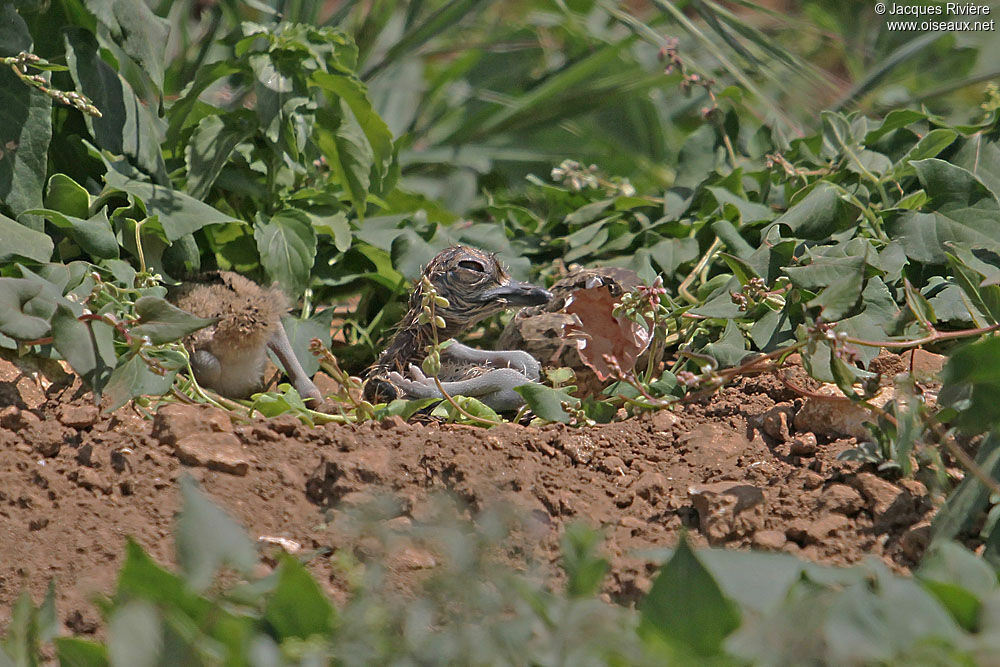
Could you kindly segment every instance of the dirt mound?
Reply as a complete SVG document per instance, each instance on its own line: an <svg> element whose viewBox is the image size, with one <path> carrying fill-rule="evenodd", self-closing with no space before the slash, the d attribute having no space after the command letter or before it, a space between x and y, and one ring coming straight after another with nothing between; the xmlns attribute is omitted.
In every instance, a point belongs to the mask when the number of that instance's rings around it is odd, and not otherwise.
<svg viewBox="0 0 1000 667"><path fill-rule="evenodd" d="M6 407L0 410L0 627L7 625L11 602L25 588L39 601L50 578L56 580L59 614L70 631L95 632L100 620L92 596L111 592L127 536L134 536L159 562L173 563L172 523L178 504L177 478L186 471L256 537L289 539L308 549L331 550L309 564L334 599L347 595L333 562L344 548L364 557L364 548L336 530L337 516L387 490L401 500L396 522L418 522L429 510L435 490L448 489L467 503L471 514L500 500L513 504L542 527L533 557L556 562L561 527L580 519L603 528L612 569L604 591L609 598L629 603L649 587L654 566L640 555L647 549L672 545L685 526L696 544L786 551L824 564L850 564L872 554L905 571L926 544L931 503L925 486L912 480L891 484L857 463L836 460L856 440L813 431L796 417L803 401L770 376L745 378L708 401L612 424L576 429L557 424L540 428L508 424L489 429L451 425L408 424L396 418L384 422L309 428L288 417L234 425L225 413L198 406L167 405L150 421L128 407L103 416L78 389L53 386L46 391L8 366L0 381ZM392 572L402 580L433 564L433 559L412 558Z"/></svg>

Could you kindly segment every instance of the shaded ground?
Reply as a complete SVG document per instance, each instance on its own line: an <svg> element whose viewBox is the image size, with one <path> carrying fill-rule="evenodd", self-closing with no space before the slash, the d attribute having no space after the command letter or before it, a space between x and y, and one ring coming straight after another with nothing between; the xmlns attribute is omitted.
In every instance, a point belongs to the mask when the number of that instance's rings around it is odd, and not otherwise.
<svg viewBox="0 0 1000 667"><path fill-rule="evenodd" d="M341 549L365 558L365 546L334 528L344 508L363 503L385 489L402 499L396 527L418 522L429 510L434 490L451 489L475 511L504 499L540 525L532 556L542 562L558 560L558 535L566 522L582 519L603 528L612 569L604 593L626 604L649 587L653 566L635 553L673 544L681 527L688 526L695 544L787 551L817 562L848 565L872 554L905 571L924 549L933 502L922 483L910 480L890 484L859 464L835 459L856 440L823 435L823 427L802 422L802 399L770 376L747 377L706 402L595 428L501 426L491 429L401 422L308 428L289 418L233 425L225 414L205 408L176 405L163 408L153 422L127 408L105 417L74 387L43 389L7 362L0 362L0 434L0 629L8 623L11 602L26 588L38 602L51 578L57 582L59 616L70 631L94 632L100 620L92 596L111 592L127 536L133 536L161 563L173 562L172 522L178 503L177 477L186 471L256 537L287 538L307 549L329 547L330 555L314 559L310 566L334 599L346 594L334 564ZM389 567L402 584L435 562L431 555L408 551Z"/></svg>

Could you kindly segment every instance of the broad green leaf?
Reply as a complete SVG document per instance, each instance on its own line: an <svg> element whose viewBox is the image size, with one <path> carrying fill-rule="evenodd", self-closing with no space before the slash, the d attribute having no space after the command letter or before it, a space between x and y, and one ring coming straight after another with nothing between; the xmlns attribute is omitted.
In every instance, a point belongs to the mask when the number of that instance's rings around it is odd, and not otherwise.
<svg viewBox="0 0 1000 667"><path fill-rule="evenodd" d="M111 663L117 665L128 665L138 667L155 667L161 663L164 640L163 622L157 609L151 602L144 600L132 600L118 607L111 616L108 623L108 656Z"/></svg>
<svg viewBox="0 0 1000 667"><path fill-rule="evenodd" d="M959 243L1000 252L1000 206L992 193L978 179L965 169L937 159L928 159L911 163L928 196L928 212L906 211L893 220L887 230L902 244L911 259L930 264L944 264L947 260L945 252L946 244Z"/></svg>
<svg viewBox="0 0 1000 667"><path fill-rule="evenodd" d="M952 614L955 619L969 632L978 630L979 613L981 606L981 597L998 588L997 574L989 564L955 542L940 542L928 551L915 574L918 579Z"/></svg>
<svg viewBox="0 0 1000 667"><path fill-rule="evenodd" d="M171 243L208 225L241 221L189 196L177 190L147 182L130 179L112 169L106 175L106 182L109 187L123 191L141 200L150 216L156 216L162 228L166 240Z"/></svg>
<svg viewBox="0 0 1000 667"><path fill-rule="evenodd" d="M225 563L245 574L249 573L257 563L257 554L255 546L243 529L226 513L204 495L190 476L183 475L180 482L183 503L176 525L176 541L177 558L188 584L195 590L204 590L211 584L219 568Z"/></svg>
<svg viewBox="0 0 1000 667"><path fill-rule="evenodd" d="M905 127L926 118L926 114L915 110L907 109L896 109L889 112L879 127L871 129L866 135L863 143L867 144L871 144L875 142L881 137L888 133L900 128Z"/></svg>
<svg viewBox="0 0 1000 667"><path fill-rule="evenodd" d="M734 207L739 213L740 221L745 224L761 221L769 221L774 219L775 213L770 207L738 196L726 188L710 186L705 189L712 194L720 206L729 205Z"/></svg>
<svg viewBox="0 0 1000 667"><path fill-rule="evenodd" d="M836 266L837 272L817 296L808 302L807 306L811 308L820 308L821 316L826 322L835 322L849 315L856 310L859 304L864 286L864 278L867 255L850 257L848 261L828 265L824 268L832 268ZM798 275L800 280L804 272L810 267L804 267ZM815 275L819 275L827 271L821 271Z"/></svg>
<svg viewBox="0 0 1000 667"><path fill-rule="evenodd" d="M462 395L455 395L451 398L462 410L472 416L491 422L499 423L503 420L494 410L476 398ZM471 419L460 412L448 400L442 400L431 412L432 416L437 416L461 423L472 423L483 425L482 421Z"/></svg>
<svg viewBox="0 0 1000 667"><path fill-rule="evenodd" d="M56 652L60 667L106 667L110 664L107 650L103 644L74 637L57 637L54 641Z"/></svg>
<svg viewBox="0 0 1000 667"><path fill-rule="evenodd" d="M265 417L273 417L283 414L292 414L308 425L312 425L313 421L303 400L296 390L290 384L280 384L277 391L256 393L251 397L253 401L251 410L256 411Z"/></svg>
<svg viewBox="0 0 1000 667"><path fill-rule="evenodd" d="M38 640L36 622L36 611L29 593L25 590L19 595L10 611L10 616L3 643L0 646L0 662L20 667L24 665L31 667L35 665L35 657L38 652Z"/></svg>
<svg viewBox="0 0 1000 667"><path fill-rule="evenodd" d="M161 375L152 370L148 363L138 353L129 357L121 359L118 365L111 374L104 392L106 403L104 411L108 413L113 412L133 398L140 396L159 396L167 393L170 389L179 366L168 370L167 374Z"/></svg>
<svg viewBox="0 0 1000 667"><path fill-rule="evenodd" d="M942 387L940 398L943 404L952 405L960 410L956 422L969 433L978 433L993 429L1000 425L1000 338L993 336L961 347L951 354L942 372ZM982 454L985 443L980 450Z"/></svg>
<svg viewBox="0 0 1000 667"><path fill-rule="evenodd" d="M316 255L316 235L307 215L294 209L286 209L267 219L260 214L254 226L254 237L261 258L261 262L271 279L276 280L288 294L297 296L303 292L308 285L310 274Z"/></svg>
<svg viewBox="0 0 1000 667"><path fill-rule="evenodd" d="M640 617L638 630L641 636L656 636L668 644L702 657L714 656L721 653L723 640L740 625L740 615L738 607L724 595L717 582L696 556L686 539L682 538L670 559L660 569L647 596L639 603Z"/></svg>
<svg viewBox="0 0 1000 667"><path fill-rule="evenodd" d="M822 239L844 229L853 222L855 215L851 208L842 200L837 190L824 182L820 182L806 195L772 223L772 226L783 225L788 227L794 236L809 239Z"/></svg>
<svg viewBox="0 0 1000 667"><path fill-rule="evenodd" d="M982 324L994 324L1000 321L1000 284L997 284L1000 279L1000 268L979 259L974 252L957 245L952 245L952 252L946 254L951 268L954 274L954 281L964 293L968 301L962 303L970 303L986 321Z"/></svg>
<svg viewBox="0 0 1000 667"><path fill-rule="evenodd" d="M99 399L117 361L113 341L114 328L102 321L82 321L65 305L60 303L51 320L51 327L54 346L59 353L92 389L95 399Z"/></svg>
<svg viewBox="0 0 1000 667"><path fill-rule="evenodd" d="M50 221L57 227L65 231L67 235L95 260L106 259L117 259L119 255L119 245L104 209L100 210L92 218L84 219L64 214L60 211L49 209L34 209L26 212L44 217Z"/></svg>
<svg viewBox="0 0 1000 667"><path fill-rule="evenodd" d="M132 59L151 80L158 91L163 89L164 65L168 62L164 57L163 49L167 42L169 27L167 19L157 16L145 3L136 3L129 0L89 0L85 6L93 13L101 27L99 34L106 43L115 45L125 55Z"/></svg>
<svg viewBox="0 0 1000 667"><path fill-rule="evenodd" d="M978 597L972 591L955 584L933 580L921 580L923 587L936 598L939 603L949 612L954 620L965 630L969 632L974 632L978 629L982 603Z"/></svg>
<svg viewBox="0 0 1000 667"><path fill-rule="evenodd" d="M935 158L957 138L958 134L951 129L939 128L929 132L898 161L892 172L891 177L898 180L905 176L914 174L915 170L911 162L931 158Z"/></svg>
<svg viewBox="0 0 1000 667"><path fill-rule="evenodd" d="M52 99L34 88L22 83L7 65L0 68L0 126L0 199L16 217L24 210L42 207L48 151L52 132ZM32 37L14 2L2 2L0 6L0 56L13 56L22 51L31 51ZM31 230L43 232L43 221L39 218L28 217L23 221ZM0 225L0 238L8 238L2 225ZM0 248L0 257L6 252Z"/></svg>
<svg viewBox="0 0 1000 667"><path fill-rule="evenodd" d="M427 398L414 400L396 399L387 404L384 408L377 410L375 414L375 419L380 421L392 416L399 416L405 420L407 420L419 411L424 409L442 400L438 398Z"/></svg>
<svg viewBox="0 0 1000 667"><path fill-rule="evenodd" d="M601 541L601 533L583 523L573 522L565 528L560 539L563 569L567 577L566 592L572 597L590 597L597 594L609 568L609 562L596 554Z"/></svg>
<svg viewBox="0 0 1000 667"><path fill-rule="evenodd" d="M133 599L148 600L166 608L175 608L191 618L200 619L214 611L210 602L188 589L181 578L157 564L134 539L128 537L125 547L125 559L119 572L114 600L121 602Z"/></svg>
<svg viewBox="0 0 1000 667"><path fill-rule="evenodd" d="M698 242L695 238L675 239L666 238L659 241L647 249L649 255L659 268L661 272L667 275L672 275L682 265L688 262L692 262L698 258Z"/></svg>
<svg viewBox="0 0 1000 667"><path fill-rule="evenodd" d="M85 218L89 216L90 196L86 189L64 174L56 173L49 178L47 193L45 200L45 208L52 209L68 216L73 216L77 218Z"/></svg>
<svg viewBox="0 0 1000 667"><path fill-rule="evenodd" d="M358 216L363 218L366 211L368 191L372 184L370 178L374 157L371 147L356 122L352 124L345 117L343 110L337 112L324 108L317 111L317 121L318 127L315 138L328 163L347 194Z"/></svg>
<svg viewBox="0 0 1000 667"><path fill-rule="evenodd" d="M50 323L60 301L58 288L39 279L0 278L0 332L18 340L32 340L45 336L50 331Z"/></svg>
<svg viewBox="0 0 1000 667"><path fill-rule="evenodd" d="M317 234L324 234L330 236L333 240L335 248L340 252L346 252L351 247L352 241L352 233L350 224L345 213L340 212L330 215L319 215L307 213Z"/></svg>
<svg viewBox="0 0 1000 667"><path fill-rule="evenodd" d="M978 132L963 142L960 149L948 160L953 164L966 169L986 185L995 196L1000 200L1000 145L994 140L990 140L989 135Z"/></svg>
<svg viewBox="0 0 1000 667"><path fill-rule="evenodd" d="M183 96L172 104L169 110L169 124L166 134L166 145L170 147L178 146L181 132L187 124L191 112L199 103L199 97L207 88L220 79L233 75L241 71L241 65L227 60L222 60L209 65L203 66L195 72L195 77L185 89Z"/></svg>
<svg viewBox="0 0 1000 667"><path fill-rule="evenodd" d="M200 329L215 323L218 319L204 318L198 317L175 306L162 298L150 296L142 296L135 303L135 312L138 318L138 323L130 328L130 333L134 336L147 336L153 344L160 344L177 340Z"/></svg>
<svg viewBox="0 0 1000 667"><path fill-rule="evenodd" d="M201 120L193 132L184 152L187 171L187 191L195 199L204 199L238 144L251 136L255 129L254 114L249 111L240 111L227 114L225 116L211 115Z"/></svg>
<svg viewBox="0 0 1000 667"><path fill-rule="evenodd" d="M278 583L268 600L264 613L264 618L274 629L280 642L292 638L307 639L314 635L327 636L333 629L335 621L335 611L329 600L325 597L317 583L303 565L290 556L284 556L279 567Z"/></svg>
<svg viewBox="0 0 1000 667"><path fill-rule="evenodd" d="M830 664L872 664L882 661L891 662L894 657L903 654L918 642L933 638L943 641L955 641L958 637L958 628L944 608L925 590L913 580L887 576L879 578L877 595L868 582L853 584L840 594L830 607L823 630L829 650Z"/></svg>
<svg viewBox="0 0 1000 667"><path fill-rule="evenodd" d="M236 664L240 664L256 622L248 616L232 614L216 602L212 602L189 589L181 578L163 568L153 561L133 539L129 538L126 543L125 560L120 571L114 601L119 605L130 600L145 600L168 613L172 620L181 622L183 626L198 627L203 635L198 645L205 646L207 640L213 640L226 650ZM185 663L187 657L184 652L199 648L188 644L173 643L171 657ZM220 546L214 542L214 536L205 537L209 549L216 549ZM194 659L194 654L190 653L186 665ZM227 534L222 533L223 541L227 541Z"/></svg>
<svg viewBox="0 0 1000 667"><path fill-rule="evenodd" d="M69 68L78 89L91 99L102 115L99 119L85 114L84 120L97 145L113 154L129 156L137 167L160 182L167 182L166 169L160 147L161 122L137 96L132 87L101 58L99 44L91 33L82 28L68 27L64 32Z"/></svg>
<svg viewBox="0 0 1000 667"><path fill-rule="evenodd" d="M731 319L726 322L725 329L719 339L710 343L704 348L704 352L708 354L716 360L721 368L726 368L738 366L747 353L745 338L740 327Z"/></svg>
<svg viewBox="0 0 1000 667"><path fill-rule="evenodd" d="M0 213L0 238L4 239L0 247L0 262L7 262L19 258L25 258L39 262L44 262L50 260L54 247L53 242L49 236L29 226L20 223L7 217ZM0 96L2 96L2 89L0 89Z"/></svg>
<svg viewBox="0 0 1000 667"><path fill-rule="evenodd" d="M384 176L393 157L392 135L387 125L373 108L364 84L353 76L323 72L314 72L310 78L312 83L342 99L350 110L365 136L373 152L378 177Z"/></svg>
<svg viewBox="0 0 1000 667"><path fill-rule="evenodd" d="M537 383L529 383L513 388L523 397L536 416L548 421L569 423L570 417L562 407L562 403L566 402L572 405L579 405L579 399L572 397L563 389L553 389Z"/></svg>

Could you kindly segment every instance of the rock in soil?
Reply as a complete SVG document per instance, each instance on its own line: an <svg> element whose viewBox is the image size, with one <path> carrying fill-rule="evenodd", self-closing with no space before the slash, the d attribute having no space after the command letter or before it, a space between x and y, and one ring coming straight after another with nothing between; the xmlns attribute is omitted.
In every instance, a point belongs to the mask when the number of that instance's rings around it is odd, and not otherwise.
<svg viewBox="0 0 1000 667"><path fill-rule="evenodd" d="M765 496L761 490L753 486L732 481L698 485L689 487L688 494L699 517L700 530L707 538L710 544L718 544L733 538L747 536L763 524Z"/></svg>

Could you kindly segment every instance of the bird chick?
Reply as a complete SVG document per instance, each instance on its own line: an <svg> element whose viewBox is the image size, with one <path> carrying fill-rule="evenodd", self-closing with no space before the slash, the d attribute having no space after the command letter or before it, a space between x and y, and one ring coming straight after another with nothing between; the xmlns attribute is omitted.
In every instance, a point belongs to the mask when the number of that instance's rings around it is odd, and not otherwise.
<svg viewBox="0 0 1000 667"><path fill-rule="evenodd" d="M546 303L552 295L543 288L512 279L493 254L466 246L453 246L442 251L430 261L423 271L422 278L427 278L437 294L448 301L448 306L438 306L434 312L444 320L444 327L434 331L429 323L421 323L420 316L423 299L423 279L418 280L409 301L409 308L396 333L378 360L368 371L365 392L366 399L373 402L389 401L398 397L419 398L442 397L434 380L423 376L418 366L426 355L426 348L434 339L445 340L470 328L488 315L511 308ZM516 410L524 401L513 388L539 379L539 363L528 353L518 350L492 352L475 349L453 341L442 352L442 369L439 377L448 393L475 397L496 410Z"/></svg>
<svg viewBox="0 0 1000 667"><path fill-rule="evenodd" d="M305 372L295 356L280 318L287 311L288 303L284 293L277 287L265 288L238 274L226 271L219 271L200 276L200 280L186 283L171 291L169 298L177 307L203 318L216 319L216 323L193 333L183 340L190 354L192 368L198 383L230 398L245 398L263 388L268 347L274 352L294 386L303 398L322 401L322 396Z"/></svg>

